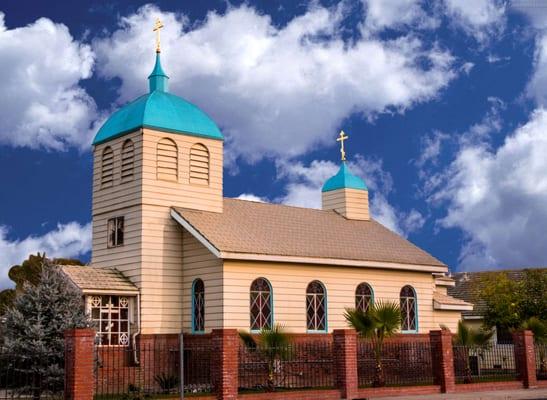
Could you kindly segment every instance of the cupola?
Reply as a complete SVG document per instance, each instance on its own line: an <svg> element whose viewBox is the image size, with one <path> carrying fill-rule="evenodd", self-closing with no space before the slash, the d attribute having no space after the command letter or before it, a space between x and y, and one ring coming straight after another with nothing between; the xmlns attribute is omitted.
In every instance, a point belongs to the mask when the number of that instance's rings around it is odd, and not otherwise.
<svg viewBox="0 0 547 400"><path fill-rule="evenodd" d="M362 179L351 173L346 160L344 146L344 142L348 137L341 131L338 140L341 144L342 163L338 172L326 181L322 189L322 210L334 210L348 219L361 220L370 220L368 193L368 189L365 183Z"/></svg>

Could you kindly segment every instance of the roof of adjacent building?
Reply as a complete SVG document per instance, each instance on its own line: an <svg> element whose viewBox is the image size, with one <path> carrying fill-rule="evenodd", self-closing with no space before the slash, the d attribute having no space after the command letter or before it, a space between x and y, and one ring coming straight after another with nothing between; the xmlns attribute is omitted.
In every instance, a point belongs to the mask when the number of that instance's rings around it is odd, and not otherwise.
<svg viewBox="0 0 547 400"><path fill-rule="evenodd" d="M167 82L168 78L163 71L158 53L156 57L156 63L149 78L150 92L125 105L110 116L99 130L94 139L93 145L97 145L141 128L147 128L170 132L223 140L223 135L213 120L197 106L178 96L168 93L167 88Z"/></svg>
<svg viewBox="0 0 547 400"><path fill-rule="evenodd" d="M345 162L343 162L337 174L333 176L327 180L322 188L322 192L326 192L339 189L350 189L367 190L367 187L364 181L360 178L352 174Z"/></svg>
<svg viewBox="0 0 547 400"><path fill-rule="evenodd" d="M431 269L442 271L447 269L446 265L412 243L373 220L365 221L347 219L334 211L329 211L225 198L223 206L223 213L219 213L180 208L172 208L172 216L195 235L199 236L218 251L220 257L237 259L239 255L248 254L313 259L361 261L436 267Z"/></svg>
<svg viewBox="0 0 547 400"><path fill-rule="evenodd" d="M471 311L465 311L461 314L466 318L480 318L485 314L486 308L485 302L481 300L479 295L484 285L484 278L493 274L507 274L508 278L512 280L519 281L523 280L526 269L521 269L519 270L505 270L491 271L465 272L457 273L452 275L456 283L454 287L449 287L447 290L448 294L454 297L474 304L474 309ZM547 268L539 268L539 270L547 272Z"/></svg>
<svg viewBox="0 0 547 400"><path fill-rule="evenodd" d="M101 293L101 291L107 291L110 293L138 293L138 288L132 282L119 271L114 268L108 268L85 266L64 265L59 267L71 281L84 293Z"/></svg>

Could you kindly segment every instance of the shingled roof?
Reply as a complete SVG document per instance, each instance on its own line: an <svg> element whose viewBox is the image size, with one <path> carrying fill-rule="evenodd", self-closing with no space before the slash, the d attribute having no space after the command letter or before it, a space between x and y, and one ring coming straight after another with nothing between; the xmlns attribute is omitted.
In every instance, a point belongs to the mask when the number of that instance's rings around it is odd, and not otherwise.
<svg viewBox="0 0 547 400"><path fill-rule="evenodd" d="M249 254L267 256L283 257L294 262L314 262L339 264L332 260L344 260L346 265L357 265L361 262L398 264L401 268L411 265L416 269L435 271L447 271L446 265L407 240L375 221L348 220L336 212L225 198L223 206L223 213L218 213L173 207L171 214L174 218L199 239L206 242L209 248L222 258L247 259Z"/></svg>
<svg viewBox="0 0 547 400"><path fill-rule="evenodd" d="M60 268L77 287L84 293L100 293L104 291L111 293L121 293L134 294L138 293L138 288L127 278L120 272L114 268L103 268L87 266L81 266L63 265Z"/></svg>
<svg viewBox="0 0 547 400"><path fill-rule="evenodd" d="M468 319L475 318L481 318L484 314L486 310L486 305L484 301L480 299L479 295L484 285L484 278L493 274L506 274L510 280L519 281L523 280L526 269L522 269L518 270L505 270L491 271L465 272L457 273L452 275L456 283L456 285L447 289L449 295L454 297L474 304L474 309L471 311L466 311L462 312L463 317ZM547 273L547 268L540 268L538 269Z"/></svg>

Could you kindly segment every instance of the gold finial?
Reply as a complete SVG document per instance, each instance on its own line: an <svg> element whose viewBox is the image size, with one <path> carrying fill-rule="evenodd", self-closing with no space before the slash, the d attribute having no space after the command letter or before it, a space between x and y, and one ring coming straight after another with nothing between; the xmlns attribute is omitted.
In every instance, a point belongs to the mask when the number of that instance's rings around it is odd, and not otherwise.
<svg viewBox="0 0 547 400"><path fill-rule="evenodd" d="M159 53L160 53L160 29L164 27L163 23L161 22L159 18L158 18L155 23L153 31L156 32L156 52Z"/></svg>
<svg viewBox="0 0 547 400"><path fill-rule="evenodd" d="M340 142L341 147L340 149L341 155L341 159L342 161L346 161L346 155L344 147L344 140L347 140L349 137L345 135L344 131L342 130L341 129L339 136L336 140Z"/></svg>

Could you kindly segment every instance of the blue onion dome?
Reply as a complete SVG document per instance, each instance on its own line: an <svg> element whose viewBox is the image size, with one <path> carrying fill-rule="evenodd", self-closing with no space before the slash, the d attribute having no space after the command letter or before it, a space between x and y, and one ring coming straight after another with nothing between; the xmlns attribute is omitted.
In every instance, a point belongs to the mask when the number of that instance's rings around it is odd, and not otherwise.
<svg viewBox="0 0 547 400"><path fill-rule="evenodd" d="M366 185L364 181L360 178L352 174L347 166L345 162L343 162L337 174L328 179L322 188L322 192L326 192L335 190L340 189L347 189L368 190Z"/></svg>
<svg viewBox="0 0 547 400"><path fill-rule="evenodd" d="M168 78L161 65L160 54L158 51L154 68L148 79L150 92L125 105L114 113L103 125L94 138L93 145L97 145L121 136L141 128L147 128L169 132L221 140L224 139L220 129L208 115L195 105L178 96L168 93Z"/></svg>

